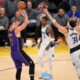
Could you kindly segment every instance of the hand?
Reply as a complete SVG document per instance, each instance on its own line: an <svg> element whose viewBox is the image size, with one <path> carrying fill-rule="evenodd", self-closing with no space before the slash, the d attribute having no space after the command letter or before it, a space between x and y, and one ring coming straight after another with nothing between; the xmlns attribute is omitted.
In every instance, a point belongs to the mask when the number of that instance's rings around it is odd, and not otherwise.
<svg viewBox="0 0 80 80"><path fill-rule="evenodd" d="M25 10L24 9L21 13L23 17L24 15L24 17L28 15L27 14Z"/></svg>
<svg viewBox="0 0 80 80"><path fill-rule="evenodd" d="M49 50L49 47L46 47L45 50Z"/></svg>
<svg viewBox="0 0 80 80"><path fill-rule="evenodd" d="M47 15L48 14L48 10L49 9L45 8L43 9L43 13Z"/></svg>
<svg viewBox="0 0 80 80"><path fill-rule="evenodd" d="M40 44L39 43L38 48L40 48Z"/></svg>

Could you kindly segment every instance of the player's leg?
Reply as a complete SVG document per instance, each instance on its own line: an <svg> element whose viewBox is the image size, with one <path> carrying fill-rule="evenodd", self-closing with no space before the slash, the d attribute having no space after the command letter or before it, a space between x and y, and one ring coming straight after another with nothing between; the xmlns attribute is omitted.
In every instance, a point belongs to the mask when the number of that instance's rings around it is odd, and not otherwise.
<svg viewBox="0 0 80 80"><path fill-rule="evenodd" d="M50 49L44 52L46 52L46 56L48 65L48 72L51 73L52 73L52 69L53 67L52 62L54 55L54 47L50 48L48 48Z"/></svg>
<svg viewBox="0 0 80 80"><path fill-rule="evenodd" d="M45 50L45 46L43 45L41 45L38 53L38 61L40 65L41 68L41 72L39 76L39 79L45 79L43 78L47 75L45 75L46 69L44 64L44 60Z"/></svg>
<svg viewBox="0 0 80 80"><path fill-rule="evenodd" d="M35 69L35 65L32 59L22 50L23 51L20 51L22 55L26 61L25 65L26 64L30 65L29 66L29 68L30 80L34 80Z"/></svg>
<svg viewBox="0 0 80 80"><path fill-rule="evenodd" d="M44 59L43 61L44 53L44 46L41 46L38 53L38 63L39 63L41 68L41 72L44 73L45 72L44 65Z"/></svg>
<svg viewBox="0 0 80 80"><path fill-rule="evenodd" d="M21 74L22 68L18 68L16 74L16 80L20 80L21 76Z"/></svg>
<svg viewBox="0 0 80 80"><path fill-rule="evenodd" d="M52 72L53 70L52 71L53 67L52 60L53 60L54 54L53 55L54 51L54 48L48 48L50 49L45 51L47 61L48 67L46 74L47 76L44 78L48 79L52 79L53 77L52 73L53 74Z"/></svg>
<svg viewBox="0 0 80 80"><path fill-rule="evenodd" d="M71 54L71 57L73 65L75 68L79 78L80 78L80 51L76 51L76 52Z"/></svg>
<svg viewBox="0 0 80 80"><path fill-rule="evenodd" d="M16 70L16 80L21 80L21 76L22 66L22 62L18 60L14 60L14 63L16 67L17 72Z"/></svg>

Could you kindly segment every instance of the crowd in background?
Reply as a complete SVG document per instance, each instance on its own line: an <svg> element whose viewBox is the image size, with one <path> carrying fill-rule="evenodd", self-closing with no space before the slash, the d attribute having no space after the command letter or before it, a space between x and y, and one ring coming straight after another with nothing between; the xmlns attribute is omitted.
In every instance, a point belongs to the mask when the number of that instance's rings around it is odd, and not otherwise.
<svg viewBox="0 0 80 80"><path fill-rule="evenodd" d="M25 30L22 31L22 37L24 40L24 46L27 46L26 38L30 36L31 37L35 36L34 37L35 41L32 46L36 45L37 43L38 45L38 39L40 35L41 37L40 31L41 27L39 18L41 15L42 13L43 15L43 9L44 3L45 5L49 10L52 16L56 19L59 24L65 27L66 27L68 21L71 19L75 20L78 26L80 23L80 0L62 0L58 5L53 2L54 3L47 1L49 0L0 0L0 38L3 37L4 46L5 45L7 45L8 44L7 31L11 23L18 17L20 17L20 21L23 22L24 18L25 17L19 16L17 16L18 13L17 12L18 8L17 10L17 5L19 1L25 1L26 5L26 9L25 9L27 13L29 19L28 26ZM55 38L56 42L59 36L64 36L57 30L58 29L53 26L55 25L51 25L53 24L48 20L49 24L52 26L55 36ZM4 30L2 29L3 27L4 29Z"/></svg>

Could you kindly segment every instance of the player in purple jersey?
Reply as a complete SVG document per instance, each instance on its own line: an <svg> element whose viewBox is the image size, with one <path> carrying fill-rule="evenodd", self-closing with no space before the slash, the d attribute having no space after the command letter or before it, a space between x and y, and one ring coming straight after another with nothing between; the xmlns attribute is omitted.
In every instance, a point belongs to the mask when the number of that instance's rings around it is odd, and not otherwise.
<svg viewBox="0 0 80 80"><path fill-rule="evenodd" d="M11 56L13 60L17 70L16 75L16 80L21 80L20 76L21 78L22 64L23 63L27 65L29 65L29 68L30 80L34 80L34 76L35 66L33 60L23 51L22 42L21 35L21 31L25 29L28 24L28 19L27 15L25 11L18 11L18 13L24 17L24 21L20 26L20 21L17 20L12 23L8 31L8 35L10 43L11 49Z"/></svg>

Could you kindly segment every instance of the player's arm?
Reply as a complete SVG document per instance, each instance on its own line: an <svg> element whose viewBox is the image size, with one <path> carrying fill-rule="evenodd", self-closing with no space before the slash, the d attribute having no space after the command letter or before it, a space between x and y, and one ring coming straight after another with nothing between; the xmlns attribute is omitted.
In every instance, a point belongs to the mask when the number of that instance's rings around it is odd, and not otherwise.
<svg viewBox="0 0 80 80"><path fill-rule="evenodd" d="M79 25L74 28L80 33L80 25Z"/></svg>
<svg viewBox="0 0 80 80"><path fill-rule="evenodd" d="M46 50L50 49L48 48L52 46L50 45L54 42L55 38L54 40L54 35L53 31L51 27L48 27L47 31L48 35L49 33L51 37L50 41L51 42L47 45Z"/></svg>
<svg viewBox="0 0 80 80"><path fill-rule="evenodd" d="M44 12L49 18L55 26L56 27L57 27L59 31L63 34L65 34L66 30L67 29L59 24L58 23L49 13L47 9L44 9Z"/></svg>
<svg viewBox="0 0 80 80"><path fill-rule="evenodd" d="M38 43L38 47L39 49L42 42L42 38L41 37L39 44Z"/></svg>
<svg viewBox="0 0 80 80"><path fill-rule="evenodd" d="M28 17L26 11L24 11L23 10L22 15L24 18L24 23L23 21L22 25L18 26L16 29L17 34L19 32L20 32L26 28L28 24Z"/></svg>

